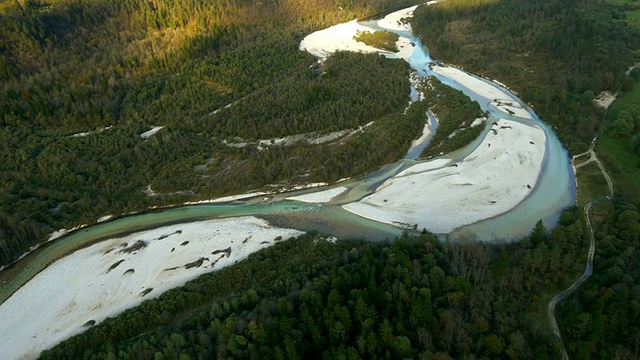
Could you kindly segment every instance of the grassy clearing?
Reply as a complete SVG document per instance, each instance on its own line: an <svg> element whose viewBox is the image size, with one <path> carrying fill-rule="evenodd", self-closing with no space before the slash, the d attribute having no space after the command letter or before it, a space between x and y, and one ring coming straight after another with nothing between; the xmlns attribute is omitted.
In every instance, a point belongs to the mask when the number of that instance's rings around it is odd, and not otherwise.
<svg viewBox="0 0 640 360"><path fill-rule="evenodd" d="M604 162L604 164L607 168L614 184L614 190L628 198L635 203L640 203L640 193L636 190L640 188L640 157L630 151L627 145L627 141L615 138L608 133L601 138L598 144L597 151Z"/></svg>
<svg viewBox="0 0 640 360"><path fill-rule="evenodd" d="M629 24L634 26L640 28L640 1L636 0L608 0L608 2L617 5L630 5L632 8L626 11L625 10L626 20Z"/></svg>
<svg viewBox="0 0 640 360"><path fill-rule="evenodd" d="M608 194L608 189L606 180L596 163L592 162L578 169L576 174L578 182L577 193L577 198L578 206L584 206L594 200L602 198Z"/></svg>
<svg viewBox="0 0 640 360"><path fill-rule="evenodd" d="M614 136L609 128L599 140L597 146L597 152L607 168L614 183L614 187L616 192L627 197L634 203L640 203L640 193L636 190L640 188L640 156L629 148L629 138L622 138ZM611 106L608 112L607 119L607 124L611 125L621 111L628 107L633 105L640 106L640 81L636 81L633 89L619 97Z"/></svg>

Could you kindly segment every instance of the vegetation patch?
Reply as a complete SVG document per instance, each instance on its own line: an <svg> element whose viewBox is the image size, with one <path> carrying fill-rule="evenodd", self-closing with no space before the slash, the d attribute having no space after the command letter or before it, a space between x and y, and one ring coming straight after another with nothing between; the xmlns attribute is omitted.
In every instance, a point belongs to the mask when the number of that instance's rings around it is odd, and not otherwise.
<svg viewBox="0 0 640 360"><path fill-rule="evenodd" d="M477 138L484 129L484 125L472 125L476 119L488 116L482 112L478 103L472 100L462 92L452 88L442 83L434 77L425 78L419 88L424 95L426 106L438 119L438 129L431 142L420 156L428 158L451 152L467 145Z"/></svg>
<svg viewBox="0 0 640 360"><path fill-rule="evenodd" d="M614 183L615 190L636 204L640 203L640 194L637 190L640 186L640 78L634 84L631 90L622 94L609 108L606 119L608 126L602 137L598 140L597 151L602 157Z"/></svg>
<svg viewBox="0 0 640 360"><path fill-rule="evenodd" d="M396 43L400 37L396 34L385 30L383 31L376 31L372 32L368 31L357 31L354 40L362 42L373 47L394 52L399 52Z"/></svg>
<svg viewBox="0 0 640 360"><path fill-rule="evenodd" d="M608 194L608 188L606 180L596 162L592 162L579 168L576 174L578 186L577 187L577 204L580 206L584 206L592 201L603 198Z"/></svg>

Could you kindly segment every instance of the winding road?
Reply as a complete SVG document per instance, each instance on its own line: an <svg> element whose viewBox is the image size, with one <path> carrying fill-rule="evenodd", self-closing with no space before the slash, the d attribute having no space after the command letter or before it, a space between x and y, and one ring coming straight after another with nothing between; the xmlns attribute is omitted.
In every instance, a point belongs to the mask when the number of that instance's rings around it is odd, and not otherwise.
<svg viewBox="0 0 640 360"><path fill-rule="evenodd" d="M613 184L607 172L593 150L597 139L597 135L592 141L589 150L585 152L572 157L572 163L575 170L592 162L596 162L607 182L609 194L603 198L592 201L585 206L584 211L587 226L589 230L590 242L586 266L582 275L571 285L553 297L548 306L548 316L551 328L559 342L563 360L568 360L569 358L563 343L561 334L555 318L555 308L557 303L573 292L585 281L591 276L595 251L595 241L593 229L589 216L589 212L593 206L599 202L610 199L614 193ZM576 165L574 160L586 155L590 155L589 159Z"/></svg>

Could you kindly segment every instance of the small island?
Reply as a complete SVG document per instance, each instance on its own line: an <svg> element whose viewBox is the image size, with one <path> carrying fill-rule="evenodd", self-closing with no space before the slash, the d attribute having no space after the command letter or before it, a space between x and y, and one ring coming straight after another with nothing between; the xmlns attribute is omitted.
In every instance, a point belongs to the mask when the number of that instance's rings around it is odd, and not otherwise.
<svg viewBox="0 0 640 360"><path fill-rule="evenodd" d="M398 52L398 49L396 43L400 37L396 34L388 31L377 31L373 32L367 31L357 31L353 38L355 40L374 47L377 48L394 52Z"/></svg>

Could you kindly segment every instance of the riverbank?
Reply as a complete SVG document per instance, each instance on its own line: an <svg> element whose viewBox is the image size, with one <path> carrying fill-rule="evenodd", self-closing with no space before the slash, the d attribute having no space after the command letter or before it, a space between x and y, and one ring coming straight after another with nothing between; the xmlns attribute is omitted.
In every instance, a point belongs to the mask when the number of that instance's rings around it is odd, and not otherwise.
<svg viewBox="0 0 640 360"><path fill-rule="evenodd" d="M437 74L453 81L457 82L464 87L473 91L477 94L488 100L489 107L493 107L501 112L523 118L528 119L532 119L532 117L524 107L520 105L517 99L495 86L493 86L453 66L430 66L430 70Z"/></svg>
<svg viewBox="0 0 640 360"><path fill-rule="evenodd" d="M1 359L36 358L40 352L67 338L83 331L92 325L132 307L139 305L142 301L159 296L166 291L208 272L215 271L243 260L250 254L283 240L304 234L296 230L272 227L266 221L253 217L241 217L230 219L221 219L172 225L136 233L123 237L109 239L73 253L53 263L23 286L0 306L0 318L4 320L0 335L3 339L0 355Z"/></svg>
<svg viewBox="0 0 640 360"><path fill-rule="evenodd" d="M483 109L491 112L494 126L474 151L456 160L441 159L423 164L415 165L387 181L377 189L375 193L357 202L343 205L345 210L369 219L408 229L425 228L436 233L448 233L458 228L506 213L524 201L538 182L543 168L547 150L547 134L534 120L533 116L516 96L492 82L484 81L453 66L445 66L433 62L423 50L419 39L413 40L411 25L405 19L412 16L415 6L385 15L384 19L367 21L362 24L343 24L311 34L301 42L300 48L322 59L339 50L374 52L406 60L422 75L434 74L456 88L460 88L474 100L478 101ZM395 32L401 36L396 45L400 51L396 53L375 49L353 40L353 35L360 29L356 26L368 25L373 30L383 30ZM513 117L521 119L526 123L515 121Z"/></svg>

